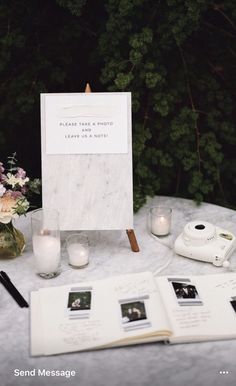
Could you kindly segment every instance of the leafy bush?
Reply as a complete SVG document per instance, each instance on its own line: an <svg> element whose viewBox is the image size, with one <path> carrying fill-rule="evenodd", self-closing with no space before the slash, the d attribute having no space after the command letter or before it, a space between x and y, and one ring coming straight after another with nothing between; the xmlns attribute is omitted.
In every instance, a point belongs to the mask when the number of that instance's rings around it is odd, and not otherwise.
<svg viewBox="0 0 236 386"><path fill-rule="evenodd" d="M235 121L235 108L236 24L236 5L235 1L193 0L168 0L164 1L138 0L107 0L94 2L90 0L58 0L54 2L24 0L19 8L16 1L9 5L0 7L0 20L2 27L0 38L2 61L0 67L0 77L2 85L0 93L2 101L0 112L1 130L5 132L19 130L22 124L28 126L31 121L37 128L37 135L39 140L39 122L37 114L39 92L50 91L82 91L81 84L89 79L96 90L133 91L133 141L135 210L143 204L147 195L162 194L193 198L197 203L203 200L232 207L236 206L234 190L236 179L235 146L236 142ZM21 149L9 149L20 154Z"/></svg>

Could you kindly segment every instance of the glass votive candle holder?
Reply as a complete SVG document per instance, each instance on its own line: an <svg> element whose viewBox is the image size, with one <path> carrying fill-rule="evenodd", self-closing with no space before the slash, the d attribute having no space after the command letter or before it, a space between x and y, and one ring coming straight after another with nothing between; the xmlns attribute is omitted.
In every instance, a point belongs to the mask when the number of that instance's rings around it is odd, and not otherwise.
<svg viewBox="0 0 236 386"><path fill-rule="evenodd" d="M46 209L44 208L33 211L31 215L31 219L32 239L33 249L36 271L38 275L46 279L52 278L56 276L60 273L61 249L60 237L59 220L59 214L57 210L51 209Z"/></svg>
<svg viewBox="0 0 236 386"><path fill-rule="evenodd" d="M171 227L171 221L172 209L170 208L164 207L160 207L156 206L158 207L153 207L149 209L148 218L148 228L150 233L156 236L161 237L169 235Z"/></svg>
<svg viewBox="0 0 236 386"><path fill-rule="evenodd" d="M73 268L83 268L88 265L89 261L89 245L88 236L85 234L80 233L76 233L71 235L67 237L66 242L66 247L68 255L69 263Z"/></svg>

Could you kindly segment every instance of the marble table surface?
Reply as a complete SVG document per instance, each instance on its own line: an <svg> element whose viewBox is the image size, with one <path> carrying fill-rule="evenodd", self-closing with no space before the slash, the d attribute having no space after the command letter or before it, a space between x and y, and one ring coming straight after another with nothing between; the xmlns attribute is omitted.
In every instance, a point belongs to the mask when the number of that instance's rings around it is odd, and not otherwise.
<svg viewBox="0 0 236 386"><path fill-rule="evenodd" d="M209 385L236 385L236 368L235 364L236 340L170 345L155 343L94 351L35 358L29 356L29 309L21 309L1 285L0 292L0 386L31 385L38 386L42 385L101 386L183 386L191 384L192 386ZM35 275L30 228L30 216L20 218L16 225L25 234L27 243L25 251L21 257L8 260L0 260L0 268L8 273L14 283L26 299L29 300L30 291L45 287L105 278L109 276L148 270L159 271L158 275L177 274L215 274L228 272L225 268L214 267L212 264L195 261L175 255L172 248L174 241L186 223L192 220L201 220L208 221L227 229L236 234L236 211L205 203L198 206L190 200L167 197L154 197L134 216L135 230L140 248L139 254L131 252L125 231L89 231L89 237L91 245L90 263L85 269L76 270L69 267L65 247L63 247L61 274L54 279L45 280ZM157 204L173 208L171 236L158 240L147 233L146 223L148 208ZM60 370L75 370L76 375L69 379L62 377L15 377L14 369L27 370L37 369ZM232 265L236 267L236 251L231 257ZM68 236L69 232L62 232L62 241Z"/></svg>

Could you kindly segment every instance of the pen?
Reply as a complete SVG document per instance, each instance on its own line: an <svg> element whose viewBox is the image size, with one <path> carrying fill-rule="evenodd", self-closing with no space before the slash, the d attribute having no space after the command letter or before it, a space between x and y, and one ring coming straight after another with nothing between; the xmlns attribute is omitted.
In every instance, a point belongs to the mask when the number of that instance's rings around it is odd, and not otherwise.
<svg viewBox="0 0 236 386"><path fill-rule="evenodd" d="M0 276L1 274L2 278L9 282L11 282L10 278L9 277L6 273L7 272L1 271L0 272Z"/></svg>
<svg viewBox="0 0 236 386"><path fill-rule="evenodd" d="M20 293L13 284L10 279L8 275L3 271L1 271L0 274L0 281L2 284L14 299L18 304L21 307L29 307L28 303L26 301L22 296Z"/></svg>

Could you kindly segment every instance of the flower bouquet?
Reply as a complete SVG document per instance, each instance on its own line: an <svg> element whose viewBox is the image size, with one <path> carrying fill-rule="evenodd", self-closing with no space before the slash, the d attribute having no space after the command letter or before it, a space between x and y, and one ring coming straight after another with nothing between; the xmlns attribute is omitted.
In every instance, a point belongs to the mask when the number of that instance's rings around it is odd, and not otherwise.
<svg viewBox="0 0 236 386"><path fill-rule="evenodd" d="M25 214L30 207L29 197L33 193L39 193L40 183L39 179L30 180L26 175L25 169L16 166L17 161L15 152L11 157L8 157L6 169L0 161L0 257L15 257L19 255L23 252L25 246L25 242L23 234L13 226L13 220L20 216Z"/></svg>

